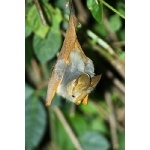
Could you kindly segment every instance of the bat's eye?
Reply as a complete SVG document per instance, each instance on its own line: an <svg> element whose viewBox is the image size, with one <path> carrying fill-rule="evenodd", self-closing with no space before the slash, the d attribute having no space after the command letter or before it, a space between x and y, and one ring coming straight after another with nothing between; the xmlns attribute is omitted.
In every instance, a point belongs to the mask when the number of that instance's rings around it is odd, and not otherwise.
<svg viewBox="0 0 150 150"><path fill-rule="evenodd" d="M76 95L72 95L73 99L75 96Z"/></svg>

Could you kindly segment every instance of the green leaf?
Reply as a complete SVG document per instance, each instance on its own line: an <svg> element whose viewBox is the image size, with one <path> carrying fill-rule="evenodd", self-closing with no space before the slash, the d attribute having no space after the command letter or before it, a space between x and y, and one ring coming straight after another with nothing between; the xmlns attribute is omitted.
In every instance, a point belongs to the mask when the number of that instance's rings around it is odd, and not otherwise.
<svg viewBox="0 0 150 150"><path fill-rule="evenodd" d="M107 134L108 132L108 130L103 120L102 119L97 117L98 118L93 119L91 123L91 127L93 130L100 131L102 133Z"/></svg>
<svg viewBox="0 0 150 150"><path fill-rule="evenodd" d="M30 9L27 14L27 18L26 20L28 25L32 30L33 32L42 38L46 38L45 37L49 30L49 26L43 26L42 22L39 15L35 5L33 5Z"/></svg>
<svg viewBox="0 0 150 150"><path fill-rule="evenodd" d="M70 139L70 138L66 132L63 126L57 118L56 120L55 125L56 129L55 127L56 137L55 135L56 139L56 142L62 150L74 150L74 145L73 145L71 140Z"/></svg>
<svg viewBox="0 0 150 150"><path fill-rule="evenodd" d="M47 4L44 5L45 11L47 13L47 17L52 20L52 26L47 35L45 38L46 39L43 39L35 34L33 42L34 51L38 59L42 64L46 63L46 62L54 57L60 48L61 46L62 40L59 28L60 24L60 23L62 20L62 16L60 10L58 8L54 9L51 5Z"/></svg>
<svg viewBox="0 0 150 150"><path fill-rule="evenodd" d="M28 4L32 4L33 2L33 0L26 0L24 1Z"/></svg>
<svg viewBox="0 0 150 150"><path fill-rule="evenodd" d="M78 136L82 135L87 131L88 127L87 122L86 122L84 118L83 120L83 116L78 114L74 114L76 115L72 117L72 116L67 115L67 117L71 125L71 126L75 132Z"/></svg>
<svg viewBox="0 0 150 150"><path fill-rule="evenodd" d="M44 39L40 38L40 37L35 35L33 41L33 45L34 51L38 59L42 64L46 63L46 62L54 57L57 53L61 46L61 42L62 42L61 36L59 31L52 28L51 29L48 34L46 38Z"/></svg>
<svg viewBox="0 0 150 150"><path fill-rule="evenodd" d="M98 21L100 24L102 22L103 14L103 4L101 2L97 1L99 3L97 4L95 0L87 0L87 5L92 14L96 21Z"/></svg>
<svg viewBox="0 0 150 150"><path fill-rule="evenodd" d="M119 57L121 60L125 60L125 52L122 52L119 56Z"/></svg>
<svg viewBox="0 0 150 150"><path fill-rule="evenodd" d="M60 0L62 1L58 0L55 0L54 2L56 7L60 8L64 14L69 14L69 8L66 8L65 6L67 1L65 0Z"/></svg>
<svg viewBox="0 0 150 150"><path fill-rule="evenodd" d="M125 133L123 132L124 133L119 133L118 137L119 141L119 150L125 150Z"/></svg>
<svg viewBox="0 0 150 150"><path fill-rule="evenodd" d="M46 127L46 113L43 105L40 100L36 97L34 96L30 96L25 102L25 141L26 149L31 150L32 150L38 146L40 142L43 137Z"/></svg>
<svg viewBox="0 0 150 150"><path fill-rule="evenodd" d="M29 37L32 32L31 28L26 24L25 25L25 39L26 37L27 39L28 35Z"/></svg>
<svg viewBox="0 0 150 150"><path fill-rule="evenodd" d="M118 15L114 14L116 15L112 15L110 18L110 25L113 31L117 31L121 28L122 24L121 19Z"/></svg>
<svg viewBox="0 0 150 150"><path fill-rule="evenodd" d="M95 105L91 102L89 102L88 105L84 106L86 105L81 105L79 106L81 110L85 113L90 115L98 113L98 111Z"/></svg>
<svg viewBox="0 0 150 150"><path fill-rule="evenodd" d="M106 138L97 132L90 131L86 132L82 137L81 135L80 140L84 150L107 150L111 147L110 146Z"/></svg>
<svg viewBox="0 0 150 150"><path fill-rule="evenodd" d="M25 86L25 99L27 99L33 94L34 90L30 85L26 83Z"/></svg>
<svg viewBox="0 0 150 150"><path fill-rule="evenodd" d="M52 26L53 28L58 29L59 29L60 23L62 20L62 18L61 11L57 8L54 9L50 4L45 4L44 7L45 11L47 15L47 17L50 21L51 19Z"/></svg>
<svg viewBox="0 0 150 150"><path fill-rule="evenodd" d="M123 2L119 2L118 0L117 5L117 10L123 15L125 15L125 4Z"/></svg>
<svg viewBox="0 0 150 150"><path fill-rule="evenodd" d="M93 29L94 33L96 33L100 34L100 36L106 37L108 34L108 32L104 24L105 23L98 24L100 23L95 23L97 24L93 25Z"/></svg>

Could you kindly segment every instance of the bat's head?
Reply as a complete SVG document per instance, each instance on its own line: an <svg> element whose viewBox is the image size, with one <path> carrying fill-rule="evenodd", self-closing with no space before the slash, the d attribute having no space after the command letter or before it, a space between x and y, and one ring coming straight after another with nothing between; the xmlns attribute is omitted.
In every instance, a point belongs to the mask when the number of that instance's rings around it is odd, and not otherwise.
<svg viewBox="0 0 150 150"><path fill-rule="evenodd" d="M66 65L61 62L56 65L55 69L58 74L64 72L63 78L59 86L58 85L57 93L67 99L77 104L84 103L82 104L87 104L88 98L88 94L92 91L99 81L102 75L94 76L94 67L93 63L90 59L86 57L86 62L84 59L82 55L78 49L74 49L71 53L69 58L69 62L66 67L61 66L64 65Z"/></svg>
<svg viewBox="0 0 150 150"><path fill-rule="evenodd" d="M72 101L77 104L80 104L82 102L83 104L87 104L88 96L88 94L92 91L99 81L101 77L101 75L96 76L92 77L89 77L91 76L85 73L83 74L81 74L77 79L73 79L75 80L69 82L67 86L67 91L71 101Z"/></svg>

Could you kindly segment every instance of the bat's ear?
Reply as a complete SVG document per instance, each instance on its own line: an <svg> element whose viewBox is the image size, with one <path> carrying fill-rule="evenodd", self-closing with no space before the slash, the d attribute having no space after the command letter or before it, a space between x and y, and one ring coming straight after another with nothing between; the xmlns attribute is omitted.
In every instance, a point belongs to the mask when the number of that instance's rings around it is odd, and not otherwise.
<svg viewBox="0 0 150 150"><path fill-rule="evenodd" d="M82 104L87 105L88 101L88 95L83 99Z"/></svg>
<svg viewBox="0 0 150 150"><path fill-rule="evenodd" d="M91 83L90 87L94 88L98 83L100 81L102 74L100 75L98 75L91 78Z"/></svg>

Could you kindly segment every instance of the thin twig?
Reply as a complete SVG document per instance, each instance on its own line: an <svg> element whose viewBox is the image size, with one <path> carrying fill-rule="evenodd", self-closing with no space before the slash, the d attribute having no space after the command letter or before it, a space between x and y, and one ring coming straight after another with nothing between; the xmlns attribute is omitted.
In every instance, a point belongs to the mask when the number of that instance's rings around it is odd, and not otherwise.
<svg viewBox="0 0 150 150"><path fill-rule="evenodd" d="M103 19L104 17L103 22L109 34L111 41L113 42L112 45L113 46L117 47L118 51L122 51L121 46L125 46L122 44L126 44L125 43L118 41L118 38L116 34L112 29L110 25L110 23L108 19L104 13L104 15Z"/></svg>
<svg viewBox="0 0 150 150"><path fill-rule="evenodd" d="M73 117L75 116L75 111L76 107L74 103L72 103L70 109L70 116Z"/></svg>
<svg viewBox="0 0 150 150"><path fill-rule="evenodd" d="M123 78L125 78L124 63L124 61L121 61L116 54L109 44L107 43L94 33L90 30L89 31L88 29L87 34L91 39L92 37L92 40L96 42L101 46L99 47L96 45L94 45L95 50L96 50L102 54L111 64L118 72L122 77Z"/></svg>
<svg viewBox="0 0 150 150"><path fill-rule="evenodd" d="M88 13L84 7L81 1L82 0L75 0L74 2L78 11L78 17L79 21L83 24L86 24L88 21L89 14Z"/></svg>
<svg viewBox="0 0 150 150"><path fill-rule="evenodd" d="M42 79L42 76L40 68L37 62L34 58L32 58L31 63L31 65L27 67L26 66L26 70L27 76L26 76L29 81L31 81L32 84L37 88L39 87L37 86L41 83Z"/></svg>
<svg viewBox="0 0 150 150"><path fill-rule="evenodd" d="M38 0L34 0L34 2L38 11L38 12L40 16L40 18L44 27L45 26L47 25L45 18L43 14L43 12L39 3Z"/></svg>
<svg viewBox="0 0 150 150"><path fill-rule="evenodd" d="M123 83L117 78L116 78L110 70L107 70L106 74L108 78L110 78L115 86L111 89L120 95L117 95L121 98L120 99L123 103L124 105L125 101L125 95L124 97L125 93L125 87ZM119 93L118 91L119 89Z"/></svg>
<svg viewBox="0 0 150 150"><path fill-rule="evenodd" d="M112 72L108 70L107 71L106 73L109 78L111 78L115 86L119 89L121 89L119 90L123 93L125 93L125 88L123 84L115 77L114 76Z"/></svg>
<svg viewBox="0 0 150 150"><path fill-rule="evenodd" d="M125 41L120 41L116 42L113 42L112 45L120 47L125 46Z"/></svg>
<svg viewBox="0 0 150 150"><path fill-rule="evenodd" d="M102 118L106 120L108 120L108 116L109 116L107 109L103 108L99 103L93 102L91 100L91 104L92 102L93 104L97 109L100 116Z"/></svg>
<svg viewBox="0 0 150 150"><path fill-rule="evenodd" d="M110 60L111 65L117 70L122 77L124 80L125 78L125 73L124 62L119 61L121 60L115 59L111 59L113 60Z"/></svg>
<svg viewBox="0 0 150 150"><path fill-rule="evenodd" d="M53 106L53 110L58 118L61 122L64 128L68 134L72 142L77 150L83 150L77 138L70 127L65 118L61 111L57 106Z"/></svg>
<svg viewBox="0 0 150 150"><path fill-rule="evenodd" d="M112 41L116 41L114 42L118 41L117 35L116 34L112 29L110 25L109 21L104 13L103 22L104 24L106 29L107 29L108 32Z"/></svg>
<svg viewBox="0 0 150 150"><path fill-rule="evenodd" d="M116 93L120 101L124 104L125 104L125 94L120 91L121 90L116 87L117 86L112 86L111 89L112 92Z"/></svg>
<svg viewBox="0 0 150 150"><path fill-rule="evenodd" d="M124 132L125 130L125 128L117 122L117 130L120 132Z"/></svg>
<svg viewBox="0 0 150 150"><path fill-rule="evenodd" d="M103 22L109 34L109 36L112 42L119 42L118 39L117 35L116 34L112 29L110 25L110 23L108 19L108 17L106 17L105 13L104 15L103 19L104 17ZM122 51L121 47L116 46L112 44L112 46L115 46L117 51L120 52L118 51L122 52Z"/></svg>
<svg viewBox="0 0 150 150"><path fill-rule="evenodd" d="M117 124L115 115L112 100L111 102L111 97L109 92L107 90L105 93L105 99L110 111L109 117L109 121L111 133L111 137L113 150L117 150L119 147L118 143L117 130Z"/></svg>
<svg viewBox="0 0 150 150"><path fill-rule="evenodd" d="M51 143L55 143L56 138L56 134L55 130L56 132L55 127L55 117L53 112L51 108L50 110L51 106L48 111L49 111L49 121L50 119L49 123L49 127L50 125L49 130L49 134L51 138Z"/></svg>
<svg viewBox="0 0 150 150"><path fill-rule="evenodd" d="M125 16L122 14L117 10L111 6L103 0L98 0L105 5L107 7L117 14L124 19L125 19Z"/></svg>
<svg viewBox="0 0 150 150"><path fill-rule="evenodd" d="M87 33L87 35L93 39L101 46L108 51L111 55L115 55L115 53L113 49L112 49L110 45L109 45L102 39L90 30L88 30Z"/></svg>
<svg viewBox="0 0 150 150"><path fill-rule="evenodd" d="M93 102L92 102L97 109L99 113L99 116L103 118L104 120L108 121L109 119L109 113L105 107L104 109L101 105L101 104ZM119 122L117 122L117 130L121 132L125 131L124 130L124 127L119 124Z"/></svg>

